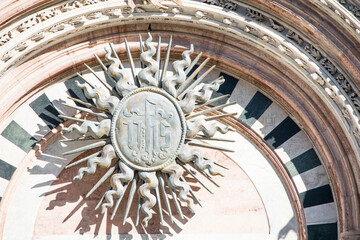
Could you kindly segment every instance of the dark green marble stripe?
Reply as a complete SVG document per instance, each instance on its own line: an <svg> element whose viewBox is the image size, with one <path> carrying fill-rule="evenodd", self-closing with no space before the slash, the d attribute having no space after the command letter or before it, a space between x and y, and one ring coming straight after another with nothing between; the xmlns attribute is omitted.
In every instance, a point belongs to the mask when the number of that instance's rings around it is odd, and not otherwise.
<svg viewBox="0 0 360 240"><path fill-rule="evenodd" d="M12 176L16 169L17 168L8 163L0 159L0 177L5 179L10 180L10 179Z"/></svg>
<svg viewBox="0 0 360 240"><path fill-rule="evenodd" d="M34 137L33 137L25 130L18 124L14 121L12 121L4 130L1 134L1 135L14 144L26 152L29 152L34 145L37 141Z"/></svg>
<svg viewBox="0 0 360 240"><path fill-rule="evenodd" d="M217 92L213 92L212 97L210 98L214 98L228 94L231 94L235 88L236 85L238 81L238 79L224 73L221 73L218 77L223 76L225 80L226 81L222 84ZM222 99L224 100L218 101L212 104L214 106L216 106L224 104L227 102L227 99Z"/></svg>
<svg viewBox="0 0 360 240"><path fill-rule="evenodd" d="M239 118L242 121L246 124L251 127L261 116L272 103L272 101L260 92L256 92L252 99L250 101L247 105L244 110L241 114Z"/></svg>
<svg viewBox="0 0 360 240"><path fill-rule="evenodd" d="M266 136L265 136L264 140L268 142L268 144L274 148L278 147L300 131L300 129L293 120L289 117L287 117Z"/></svg>
<svg viewBox="0 0 360 240"><path fill-rule="evenodd" d="M186 78L190 77L196 70L196 69L200 66L196 64L189 72L186 76ZM192 80L188 85L189 86L194 83L199 76L199 74L196 74L194 78Z"/></svg>
<svg viewBox="0 0 360 240"><path fill-rule="evenodd" d="M192 75L199 66L200 65L195 64L197 65L194 65L194 66L189 72L186 76L188 77ZM194 77L193 82L194 80L195 79L198 77L198 74Z"/></svg>
<svg viewBox="0 0 360 240"><path fill-rule="evenodd" d="M51 129L59 125L63 120L58 117L59 113L54 107L49 99L46 95L45 92L31 103L29 105L46 124Z"/></svg>
<svg viewBox="0 0 360 240"><path fill-rule="evenodd" d="M309 225L307 226L308 232L308 240L336 240L338 239L337 228L337 223L329 223L327 224Z"/></svg>
<svg viewBox="0 0 360 240"><path fill-rule="evenodd" d="M85 102L90 102L88 103L94 104L94 102L90 99L85 97L83 90L78 87L77 86L75 82L76 80L80 82L81 83L85 83L78 77L74 77L70 79L66 81L65 80L65 85L68 90L68 92L71 97L79 99ZM85 107L84 105L79 103L75 102L76 105L83 107Z"/></svg>
<svg viewBox="0 0 360 240"><path fill-rule="evenodd" d="M325 185L320 187L313 189L307 191L299 194L304 208L315 206L332 202L334 201L333 198L331 189L329 185Z"/></svg>
<svg viewBox="0 0 360 240"><path fill-rule="evenodd" d="M294 158L290 161L285 164L291 176L293 177L297 175L307 171L321 165L321 163L314 149L311 149Z"/></svg>

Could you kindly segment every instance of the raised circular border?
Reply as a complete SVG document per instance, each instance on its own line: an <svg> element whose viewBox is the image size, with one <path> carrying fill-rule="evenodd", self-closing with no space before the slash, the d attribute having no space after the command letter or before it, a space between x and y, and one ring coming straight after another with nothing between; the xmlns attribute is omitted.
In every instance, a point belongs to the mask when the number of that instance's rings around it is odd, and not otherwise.
<svg viewBox="0 0 360 240"><path fill-rule="evenodd" d="M164 168L169 165L173 161L174 161L176 157L181 149L185 141L186 131L186 123L185 116L183 112L177 102L175 98L174 98L169 94L165 91L159 88L151 87L145 87L134 90L122 98L117 107L112 118L111 126L110 131L110 135L112 143L117 155L120 159L122 161L130 167L136 170L144 171L148 172L160 170ZM115 136L117 118L118 118L123 105L127 99L136 94L141 92L152 92L160 94L167 98L175 107L178 113L182 130L181 138L177 149L173 155L164 163L159 166L146 168L136 165L129 161L121 152L118 146L118 142Z"/></svg>

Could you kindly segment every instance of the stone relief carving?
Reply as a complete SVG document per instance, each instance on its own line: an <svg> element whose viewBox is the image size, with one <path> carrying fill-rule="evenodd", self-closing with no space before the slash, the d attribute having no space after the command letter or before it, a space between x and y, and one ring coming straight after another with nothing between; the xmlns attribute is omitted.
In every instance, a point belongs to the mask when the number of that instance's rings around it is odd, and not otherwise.
<svg viewBox="0 0 360 240"><path fill-rule="evenodd" d="M70 20L69 23L69 24L76 25L83 25L85 23L86 19L84 16L79 16L81 17L76 17Z"/></svg>
<svg viewBox="0 0 360 240"><path fill-rule="evenodd" d="M315 60L319 61L322 57L321 53L312 45L310 44L306 44L306 47L305 45L304 50L310 54Z"/></svg>
<svg viewBox="0 0 360 240"><path fill-rule="evenodd" d="M25 42L23 42L21 43L15 47L15 50L20 51L21 51L25 50L28 46L29 45Z"/></svg>
<svg viewBox="0 0 360 240"><path fill-rule="evenodd" d="M358 111L359 110L360 112L360 97L358 97L358 95L354 93L351 95L351 99Z"/></svg>
<svg viewBox="0 0 360 240"><path fill-rule="evenodd" d="M4 45L6 43L12 39L12 34L10 31L6 33L0 37L0 46Z"/></svg>
<svg viewBox="0 0 360 240"><path fill-rule="evenodd" d="M360 130L357 128L353 129L352 131L354 135L357 139L360 139Z"/></svg>
<svg viewBox="0 0 360 240"><path fill-rule="evenodd" d="M237 7L237 4L231 1L225 0L204 0L203 2L208 4L217 6L222 7L226 9L227 9L231 10L236 11Z"/></svg>
<svg viewBox="0 0 360 240"><path fill-rule="evenodd" d="M246 16L251 17L249 18L255 19L255 20L260 22L264 21L264 16L259 12L249 8L247 8L247 12Z"/></svg>
<svg viewBox="0 0 360 240"><path fill-rule="evenodd" d="M232 20L228 18L224 18L223 21L223 23L227 25L230 25L234 22Z"/></svg>
<svg viewBox="0 0 360 240"><path fill-rule="evenodd" d="M236 11L237 7L237 4L233 2L226 0L224 0L221 6L226 9L227 9L231 10Z"/></svg>
<svg viewBox="0 0 360 240"><path fill-rule="evenodd" d="M173 7L171 11L174 15L179 14L183 11L179 8L178 7L174 7L174 9Z"/></svg>
<svg viewBox="0 0 360 240"><path fill-rule="evenodd" d="M248 16L264 23L275 30L283 34L288 39L292 40L320 64L330 75L334 77L341 88L347 93L347 97L354 105L359 114L360 110L360 98L351 85L346 79L344 75L338 70L336 66L317 49L312 45L304 40L300 35L293 30L287 29L278 23L274 20L266 17L260 13L256 11L247 9L247 16ZM287 55L292 58L297 64L299 66L306 70L309 70L309 66L303 59L294 57L293 52L289 48L282 44L277 47L282 53ZM324 86L326 81L316 74L316 77L310 73L312 77L319 85ZM333 90L329 88L325 88L325 90L332 99L337 99L337 94ZM262 40L269 43L269 44L274 45L274 42L270 41L268 35L262 36ZM251 28L247 26L244 30L246 32L252 32L254 36L257 31L250 31ZM358 123L355 124L358 126Z"/></svg>
<svg viewBox="0 0 360 240"><path fill-rule="evenodd" d="M207 12L203 11L196 11L195 13L195 17L201 19L213 19L214 17L213 15Z"/></svg>
<svg viewBox="0 0 360 240"><path fill-rule="evenodd" d="M332 75L335 75L337 72L337 70L333 63L332 63L325 57L321 59L320 62L323 67Z"/></svg>
<svg viewBox="0 0 360 240"><path fill-rule="evenodd" d="M342 109L342 114L345 118L350 119L351 119L351 117L349 111L345 108Z"/></svg>
<svg viewBox="0 0 360 240"><path fill-rule="evenodd" d="M99 18L103 15L102 12L98 11L99 12L94 12L90 14L87 15L87 18L90 19L95 19Z"/></svg>
<svg viewBox="0 0 360 240"><path fill-rule="evenodd" d="M161 10L165 10L168 9L168 6L167 6L162 3L166 0L144 0L140 3L139 1L140 6L141 5L148 3L152 4ZM137 3L139 3L135 0L127 0L127 2L130 7L130 8L135 9L137 7ZM182 5L182 0L169 0L180 6Z"/></svg>
<svg viewBox="0 0 360 240"><path fill-rule="evenodd" d="M247 16L257 21L261 21L263 25L275 30L280 33L285 37L301 45L301 48L333 77L335 82L347 93L346 98L355 105L355 99L358 99L358 95L352 84L347 80L345 75L323 54L316 48L308 42L294 30L286 28L275 20L264 16L261 12L244 7L242 13L247 12ZM87 5L91 5L112 0L100 0L96 1L73 1L54 8L44 10L40 13L35 14L13 29L4 33L0 38L0 46L6 45L8 41L12 41L16 36L38 24L66 12L80 8ZM68 27L69 21L62 23L58 23L44 31L29 37L28 41L24 41L12 49L5 50L0 58L1 61L6 62L13 58L18 53L27 49L26 45L30 46L56 32L62 31ZM303 63L309 61L298 56L295 56L293 51L289 47L268 35L266 35L252 26L244 26L243 31L250 33L267 43L278 48L284 54L292 58L295 63L309 72L309 76L317 71L311 68L307 69L307 64ZM89 19L96 18L101 14L110 17L117 17L123 14L132 14L135 10L127 6L90 13L86 16L85 22ZM209 18L215 21L221 21L222 24L237 26L237 20L215 19L214 17ZM207 0L204 2L213 1L210 4L221 6L230 6L232 2L225 2L214 0ZM204 17L211 16L211 13L203 12ZM313 80L321 84L324 78L320 77L321 80ZM182 14L190 14L185 12L185 10L179 9ZM359 115L360 108L356 106L357 114ZM177 8L173 7L169 12ZM179 14L176 10L174 14ZM235 14L239 15L240 11ZM161 10L158 7L157 11Z"/></svg>
<svg viewBox="0 0 360 240"><path fill-rule="evenodd" d="M279 46L278 44L278 48L280 51L281 52L286 55L290 57L294 56L293 55L293 52L287 47L284 45L280 44Z"/></svg>
<svg viewBox="0 0 360 240"><path fill-rule="evenodd" d="M304 41L298 34L291 30L288 30L288 32L286 34L287 37L292 40L296 42L298 44L296 45L303 46L301 45L305 42Z"/></svg>
<svg viewBox="0 0 360 240"><path fill-rule="evenodd" d="M312 73L311 75L310 73L311 78L320 85L322 86L325 85L325 80L320 76L316 73Z"/></svg>
<svg viewBox="0 0 360 240"><path fill-rule="evenodd" d="M12 58L13 54L14 53L10 51L10 52L5 53L2 57L1 60L5 62L6 62Z"/></svg>
<svg viewBox="0 0 360 240"><path fill-rule="evenodd" d="M58 24L53 26L47 31L54 33L65 29L65 25L63 24Z"/></svg>
<svg viewBox="0 0 360 240"><path fill-rule="evenodd" d="M254 28L249 26L245 26L244 31L244 32L249 33L256 36L258 33L258 31Z"/></svg>
<svg viewBox="0 0 360 240"><path fill-rule="evenodd" d="M101 206L103 214L109 208L114 207L111 219L115 216L120 203L125 195L127 187L131 185L130 191L122 224L126 222L136 189L140 197L136 220L136 226L139 222L141 209L145 216L142 221L144 227L148 227L149 222L153 215L150 210L158 203L161 225L164 225L159 189L163 192L162 197L165 202L169 217L173 218L166 189L170 192L179 215L183 218L181 209L177 199L185 203L190 211L194 211L193 204L200 204L183 175L185 171L191 175L210 192L204 183L195 175L196 171L214 184L218 186L212 177L218 175L223 176L218 167L225 167L211 159L206 158L198 148L210 148L215 150L232 151L221 147L206 143L200 140L213 140L216 133L224 134L234 129L213 120L232 115L217 113L213 111L232 105L228 103L194 112L195 109L212 103L211 97L212 93L218 91L221 84L226 80L221 77L197 89L202 77L197 78L192 84L195 75L186 78L185 68L193 68L198 59L191 60L190 56L193 52L193 46L183 52L183 59L173 62L173 75L167 77L158 73L162 70L159 62L160 53L152 43L152 36L148 32L148 38L144 43L140 42L141 53L139 58L143 65L140 72L129 77L125 72L118 55L110 43L110 48L105 48L106 55L105 60L112 62L108 68L104 65L99 57L95 55L103 67L103 71L115 82L115 88L106 87L105 80L98 79L99 83L109 89L109 93L103 88L92 85L83 77L79 74L84 83L76 82L77 87L83 90L86 97L91 98L95 104L85 111L99 118L93 119L83 119L66 116L60 117L78 122L62 128L62 132L74 132L80 134L68 140L72 141L87 138L97 142L91 144L87 143L83 146L64 153L66 155L91 149L102 147L100 151L68 165L67 168L74 166L81 162L87 161L87 166L80 168L73 180L81 180L87 175L94 174L98 168L110 168L107 172L89 192L87 198L111 175L110 187L105 192L95 209ZM200 65L195 71L199 72L205 65ZM84 112L82 107L70 106ZM135 67L131 63L131 70L135 74ZM211 112L217 114L210 117L206 115ZM169 61L169 55L167 55L165 61ZM127 59L132 63L132 56ZM116 163L111 166L112 160ZM226 139L219 141L232 141ZM96 112L91 109L97 108ZM171 45L170 39L169 50Z"/></svg>
<svg viewBox="0 0 360 240"><path fill-rule="evenodd" d="M276 46L276 40L275 40L271 37L267 35L263 35L261 39L266 42L274 46Z"/></svg>
<svg viewBox="0 0 360 240"><path fill-rule="evenodd" d="M270 26L277 31L280 32L284 31L285 28L276 21L272 19L269 19Z"/></svg>
<svg viewBox="0 0 360 240"><path fill-rule="evenodd" d="M301 67L306 70L309 69L307 62L299 58L295 58L295 62Z"/></svg>
<svg viewBox="0 0 360 240"><path fill-rule="evenodd" d="M350 84L342 74L339 74L336 78L337 82L339 83L346 93L348 93L352 92L352 88Z"/></svg>
<svg viewBox="0 0 360 240"><path fill-rule="evenodd" d="M31 36L31 40L36 42L41 40L41 39L45 38L45 33L43 32L41 32L37 34L32 37Z"/></svg>
<svg viewBox="0 0 360 240"><path fill-rule="evenodd" d="M122 12L120 8L116 8L114 9L110 9L105 11L105 14L110 16L117 17L121 16Z"/></svg>
<svg viewBox="0 0 360 240"><path fill-rule="evenodd" d="M358 4L358 2L354 3L348 0L339 0L339 3L344 6L346 10L345 11L333 1L331 0L319 0L319 2L326 6L328 8L335 13L348 25L354 30L357 35L360 35L360 31L359 16L360 12ZM355 19L352 18L353 15Z"/></svg>
<svg viewBox="0 0 360 240"><path fill-rule="evenodd" d="M0 38L0 46L4 45L19 33L21 33L47 20L57 16L62 13L63 13L89 5L97 4L97 3L109 1L110 0L77 0L75 1L69 2L57 7L50 8L37 13L28 19L23 22L13 29L3 34ZM130 7L123 10L124 14L130 14L135 11L137 12L141 12L141 8L136 10L136 6L133 0L127 0ZM106 10L105 14L117 17L121 15L121 9L113 9L109 10ZM147 0L152 4L162 9L166 9L169 8L161 3L164 0ZM236 4L228 1L223 1L223 7L233 10L236 10ZM94 19L102 17L102 12L98 11L90 14L86 17L89 19ZM81 25L86 21L80 17L77 19L72 19L69 23L73 25ZM173 0L177 5L182 5L182 0ZM55 28L49 31L52 32L62 30L61 28ZM175 13L173 14L177 14L175 9Z"/></svg>
<svg viewBox="0 0 360 240"><path fill-rule="evenodd" d="M359 2L355 2L357 3L356 5L354 0L354 2L347 0L339 0L340 5L341 4L347 9L351 12L352 12L355 17L360 21L360 6Z"/></svg>

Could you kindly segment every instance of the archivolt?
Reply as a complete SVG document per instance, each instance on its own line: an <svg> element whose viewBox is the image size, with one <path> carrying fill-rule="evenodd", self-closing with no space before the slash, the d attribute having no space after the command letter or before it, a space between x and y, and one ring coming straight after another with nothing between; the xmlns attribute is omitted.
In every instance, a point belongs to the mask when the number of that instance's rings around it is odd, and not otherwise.
<svg viewBox="0 0 360 240"><path fill-rule="evenodd" d="M345 50L340 54L326 48L337 42L330 40L322 44L319 40L331 35L332 31L325 33L320 31L326 24L317 30L314 26L314 19L304 13L301 3L297 9L295 4L287 8L287 4L280 1L280 7L258 0L250 2L251 6L239 2L236 10L231 11L215 6L211 6L193 1L185 1L181 7L169 2L167 10L161 10L151 5L141 5L132 10L124 2L116 0L99 0L97 1L67 1L39 11L7 26L1 31L0 73L2 77L0 83L2 87L0 103L1 129L6 125L6 120L16 108L38 90L56 80L54 76L64 74L71 75L85 61L92 61L89 54L57 69L46 70L46 58L56 45L64 49L53 55L60 59L59 54L72 54L82 49L71 46L61 46L61 42L91 41L86 47L100 47L103 40L111 38L112 29L122 26L121 34L132 36L134 31L139 30L144 31L147 24L152 24L152 31L170 31L179 36L178 44L182 45L189 40L197 41L198 49L204 50L205 55L212 56L226 72L239 75L259 85L266 92L281 103L298 121L310 135L330 175L338 204L341 232L360 229L358 189L360 178L353 174L359 172L359 165L357 161L360 152L358 142L360 137L358 88L356 77L358 60L352 60L357 50L352 54L342 45L338 48ZM352 25L335 15L337 5L328 0L321 6L314 0L304 4L313 5L311 9L318 13L329 13L331 18L349 34L346 40L351 41L358 35L358 22L341 9L341 13L347 17ZM231 67L247 54L241 44L251 47L260 55L270 56L276 62L272 64L259 62L259 66L264 66L264 71L254 66ZM219 52L222 47L216 46L217 52L212 52L204 43L224 44L224 52ZM279 76L282 70L286 71L278 87L275 80L266 80L270 76ZM22 72L26 66L28 75L32 76L37 75L39 79L29 83ZM354 216L346 216L345 207L350 205L346 201L350 201ZM286 17L301 25L293 28L285 21ZM298 97L284 94L289 88L298 93ZM309 99L300 96L302 88L306 89ZM201 37L195 32L199 28L206 37ZM79 34L93 34L91 39ZM248 63L254 63L262 58L254 58ZM304 15L290 15L296 11ZM294 77L293 81L285 82L289 77ZM340 55L346 55L344 64ZM283 11L277 18L272 15ZM132 46L132 51L138 51L137 47ZM118 45L117 49L123 49L123 45ZM165 21L170 26L162 26ZM306 116L309 112L316 116ZM47 75L38 75L46 71ZM82 56L74 54L73 58ZM320 33L319 38L313 35ZM319 54L323 57L316 59ZM296 104L297 99L302 101Z"/></svg>

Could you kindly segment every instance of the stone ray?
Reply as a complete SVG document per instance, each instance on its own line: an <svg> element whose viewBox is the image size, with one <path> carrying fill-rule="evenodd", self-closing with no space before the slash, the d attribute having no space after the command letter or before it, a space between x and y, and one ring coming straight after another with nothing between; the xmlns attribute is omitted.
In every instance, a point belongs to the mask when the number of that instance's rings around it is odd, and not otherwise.
<svg viewBox="0 0 360 240"><path fill-rule="evenodd" d="M101 153L101 157L94 157L87 160L87 167L83 167L78 170L78 174L74 177L74 180L81 180L86 173L86 175L90 174L94 174L96 171L97 167L106 168L110 166L112 159L114 159L116 155L112 145L108 144L109 145L105 145Z"/></svg>

